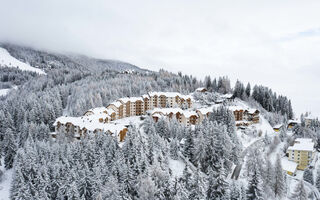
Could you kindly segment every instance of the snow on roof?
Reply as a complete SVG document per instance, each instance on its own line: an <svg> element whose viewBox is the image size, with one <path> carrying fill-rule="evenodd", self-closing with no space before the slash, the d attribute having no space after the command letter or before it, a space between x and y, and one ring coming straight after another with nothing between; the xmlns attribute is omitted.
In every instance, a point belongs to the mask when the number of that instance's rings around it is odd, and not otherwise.
<svg viewBox="0 0 320 200"><path fill-rule="evenodd" d="M289 119L288 124L293 123L299 124L298 123L300 122L297 120L290 120Z"/></svg>
<svg viewBox="0 0 320 200"><path fill-rule="evenodd" d="M149 100L150 96L147 94L146 94L142 95L142 97L143 99L148 98Z"/></svg>
<svg viewBox="0 0 320 200"><path fill-rule="evenodd" d="M213 112L213 107L203 107L205 108L200 108L196 110L198 111L202 114L206 114L212 112Z"/></svg>
<svg viewBox="0 0 320 200"><path fill-rule="evenodd" d="M190 95L181 95L181 93L179 97L185 99L192 99L194 98Z"/></svg>
<svg viewBox="0 0 320 200"><path fill-rule="evenodd" d="M0 47L0 67L3 66L11 67L21 69L19 70L30 71L35 72L39 74L46 74L44 71L38 68L33 67L26 63L22 62L9 54L9 52L5 49Z"/></svg>
<svg viewBox="0 0 320 200"><path fill-rule="evenodd" d="M284 125L282 124L278 124L274 126L273 129L279 129Z"/></svg>
<svg viewBox="0 0 320 200"><path fill-rule="evenodd" d="M74 126L78 126L81 129L85 128L90 131L101 130L105 132L108 131L113 132L117 132L122 130L127 127L121 124L101 123L97 120L93 120L91 116L75 117L67 117L63 116L58 118L57 118L54 124L56 126L59 121L62 124L70 123L74 125Z"/></svg>
<svg viewBox="0 0 320 200"><path fill-rule="evenodd" d="M247 110L249 114L253 114L258 111L259 112L257 109L249 109Z"/></svg>
<svg viewBox="0 0 320 200"><path fill-rule="evenodd" d="M130 99L129 97L123 97L125 98L121 98L116 101L123 101L121 102L126 103L131 100Z"/></svg>
<svg viewBox="0 0 320 200"><path fill-rule="evenodd" d="M113 105L118 108L119 107L123 104L118 101L115 101L111 103L108 105Z"/></svg>
<svg viewBox="0 0 320 200"><path fill-rule="evenodd" d="M312 143L312 139L310 138L296 138L295 141L297 143Z"/></svg>
<svg viewBox="0 0 320 200"><path fill-rule="evenodd" d="M289 161L288 158L285 157L281 159L282 170L283 169L285 171L295 173L298 164L297 163L293 161Z"/></svg>
<svg viewBox="0 0 320 200"><path fill-rule="evenodd" d="M135 102L139 100L139 101L143 101L143 98L141 97L124 97L126 98L121 98L116 101L122 101L124 103L131 102Z"/></svg>
<svg viewBox="0 0 320 200"><path fill-rule="evenodd" d="M202 87L200 87L195 90L198 91L206 90L206 88Z"/></svg>
<svg viewBox="0 0 320 200"><path fill-rule="evenodd" d="M148 94L151 96L156 96L154 95L158 96L163 95L167 97L174 97L182 95L181 94L177 92L149 92Z"/></svg>
<svg viewBox="0 0 320 200"><path fill-rule="evenodd" d="M301 143L296 143L292 146L289 147L288 150L292 150L305 151L313 151L314 149L314 143L312 142L303 142Z"/></svg>
<svg viewBox="0 0 320 200"><path fill-rule="evenodd" d="M152 113L156 113L156 112L165 114L166 115L171 114L169 113L173 113L175 114L179 112L181 113L185 112L180 108L155 108L150 112Z"/></svg>
<svg viewBox="0 0 320 200"><path fill-rule="evenodd" d="M87 112L92 112L94 114L100 114L108 111L109 110L105 107L96 107L98 108L93 108L88 110Z"/></svg>
<svg viewBox="0 0 320 200"><path fill-rule="evenodd" d="M151 116L156 117L160 118L164 116L158 113L155 113Z"/></svg>
<svg viewBox="0 0 320 200"><path fill-rule="evenodd" d="M158 96L165 95L163 96L174 98L172 97L177 97L177 96L181 98L188 99L192 99L192 96L190 95L184 95L177 92L149 92L148 94L151 96Z"/></svg>
<svg viewBox="0 0 320 200"><path fill-rule="evenodd" d="M247 110L241 106L229 106L228 109L232 111L237 111L244 110L242 111Z"/></svg>
<svg viewBox="0 0 320 200"><path fill-rule="evenodd" d="M108 108L106 110L108 114L111 114L116 112L112 109Z"/></svg>
<svg viewBox="0 0 320 200"><path fill-rule="evenodd" d="M130 101L133 102L139 101L143 101L143 98L141 97L130 97Z"/></svg>
<svg viewBox="0 0 320 200"><path fill-rule="evenodd" d="M234 97L233 96L233 94L225 94L221 96L221 98L225 98L226 99Z"/></svg>
<svg viewBox="0 0 320 200"><path fill-rule="evenodd" d="M199 115L194 111L183 111L183 115L187 118L188 118L194 115L197 116Z"/></svg>

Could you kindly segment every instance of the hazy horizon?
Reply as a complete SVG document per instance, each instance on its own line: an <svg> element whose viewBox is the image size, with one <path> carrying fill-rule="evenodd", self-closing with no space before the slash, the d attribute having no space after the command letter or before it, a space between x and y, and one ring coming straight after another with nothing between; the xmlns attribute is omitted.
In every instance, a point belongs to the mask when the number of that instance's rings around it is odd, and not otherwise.
<svg viewBox="0 0 320 200"><path fill-rule="evenodd" d="M188 1L119 1L115 2L107 1L88 2L84 1L48 1L44 2L35 0L23 2L17 0L7 1L0 0L1 4L0 13L0 40L57 52L72 52L103 59L114 59L131 63L139 67L154 70L164 69L174 72L180 71L203 79L207 74L214 77L227 75L234 84L237 79L245 83L260 84L270 87L274 91L291 99L297 118L302 112L311 111L315 116L320 116L320 99L319 90L320 58L318 54L320 50L320 25L318 21L320 14L318 10L320 2L316 1L303 2L299 1L243 1L239 2L227 1L222 2L212 1L200 1L196 2Z"/></svg>

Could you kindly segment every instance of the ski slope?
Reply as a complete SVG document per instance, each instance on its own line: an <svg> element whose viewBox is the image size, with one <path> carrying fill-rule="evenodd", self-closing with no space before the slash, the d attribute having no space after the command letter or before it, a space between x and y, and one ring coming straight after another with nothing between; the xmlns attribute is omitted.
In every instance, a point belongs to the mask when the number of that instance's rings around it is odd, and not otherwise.
<svg viewBox="0 0 320 200"><path fill-rule="evenodd" d="M11 56L7 50L3 48L0 47L0 67L10 67L17 68L24 71L30 71L35 72L39 74L46 74L43 70L33 67L26 63L22 62L15 58Z"/></svg>

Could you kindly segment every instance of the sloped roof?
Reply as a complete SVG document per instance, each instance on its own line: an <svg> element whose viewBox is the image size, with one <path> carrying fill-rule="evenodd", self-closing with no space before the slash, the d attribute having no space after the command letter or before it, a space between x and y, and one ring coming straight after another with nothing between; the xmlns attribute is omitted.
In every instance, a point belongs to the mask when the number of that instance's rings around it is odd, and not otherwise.
<svg viewBox="0 0 320 200"><path fill-rule="evenodd" d="M312 142L304 142L302 143L296 143L292 146L289 147L288 150L292 150L305 151L313 151L314 149L314 143Z"/></svg>
<svg viewBox="0 0 320 200"><path fill-rule="evenodd" d="M196 91L200 91L207 90L207 89L203 87L200 87L196 89Z"/></svg>
<svg viewBox="0 0 320 200"><path fill-rule="evenodd" d="M284 125L282 124L278 124L274 126L273 129L279 129Z"/></svg>
<svg viewBox="0 0 320 200"><path fill-rule="evenodd" d="M293 161L289 161L288 158L285 157L281 159L282 170L283 169L285 171L295 173L296 170L298 165L297 163Z"/></svg>
<svg viewBox="0 0 320 200"><path fill-rule="evenodd" d="M122 103L118 101L115 101L111 103L108 105L113 105L118 108L122 105Z"/></svg>
<svg viewBox="0 0 320 200"><path fill-rule="evenodd" d="M91 116L75 117L67 117L64 116L57 118L54 124L55 126L59 122L62 124L70 123L74 125L74 126L78 126L81 129L85 128L90 131L94 131L98 129L99 129L105 132L108 131L113 132L117 132L126 128L124 125L120 124L105 123L101 123L97 120L94 120Z"/></svg>

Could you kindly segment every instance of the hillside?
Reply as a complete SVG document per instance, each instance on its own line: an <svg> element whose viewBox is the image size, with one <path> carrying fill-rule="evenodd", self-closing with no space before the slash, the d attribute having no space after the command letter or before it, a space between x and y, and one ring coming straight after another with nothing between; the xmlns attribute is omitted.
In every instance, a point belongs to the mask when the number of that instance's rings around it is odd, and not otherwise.
<svg viewBox="0 0 320 200"><path fill-rule="evenodd" d="M181 73L177 74L162 70L154 72L141 69L133 65L118 61L94 59L85 56L50 53L10 44L6 44L2 46L20 66L28 66L46 73L42 75L31 71L24 71L10 67L0 67L0 91L9 93L0 98L0 195L0 199L32 199L184 199L246 199L286 200L297 194L303 194L310 199L319 198L320 178L320 164L318 158L320 135L320 120L302 115L299 120L295 119L290 99L282 95L278 95L269 88L256 85L252 89L249 83L245 86L239 80L233 88L228 77L207 78L202 80ZM296 176L289 175L287 169L294 162L289 160L286 150L295 144L297 138L309 138L312 142L312 161L305 170L295 169ZM118 133L106 129L110 126L124 126L127 132L123 140L119 141ZM127 104L125 110L119 99L126 102L131 99L141 103ZM102 111L95 115L84 114L95 110ZM289 122L296 122L294 127L289 127ZM140 107L145 111L137 112ZM71 123L68 119L76 119ZM146 104L144 98L149 99ZM172 118L174 111L176 118Z"/></svg>
<svg viewBox="0 0 320 200"><path fill-rule="evenodd" d="M2 55L7 50L14 59L15 57L15 62L20 62L19 64L25 63L29 63L31 66L46 70L53 69L77 69L85 71L96 72L101 72L107 70L114 70L118 71L129 70L134 70L140 72L145 70L131 64L119 61L113 60L107 60L91 58L83 55L69 54L60 54L46 51L42 50L38 50L28 47L5 43L6 44L0 44L0 47L2 47Z"/></svg>

